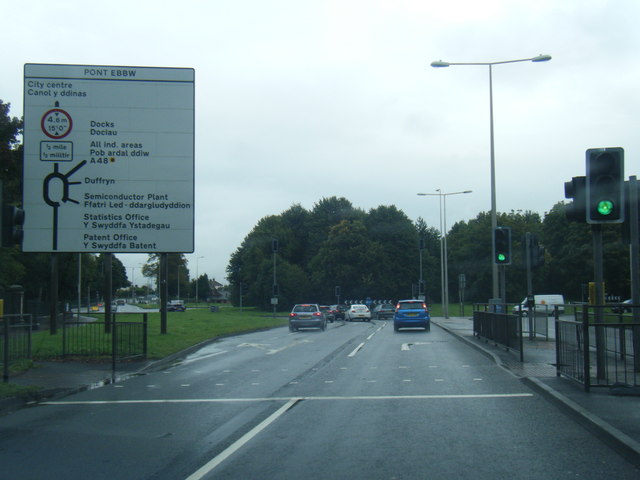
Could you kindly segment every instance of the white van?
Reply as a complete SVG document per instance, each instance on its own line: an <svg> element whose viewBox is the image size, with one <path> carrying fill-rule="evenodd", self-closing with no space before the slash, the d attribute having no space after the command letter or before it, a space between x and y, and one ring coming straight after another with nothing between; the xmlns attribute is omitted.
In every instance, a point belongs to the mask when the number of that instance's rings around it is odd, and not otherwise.
<svg viewBox="0 0 640 480"><path fill-rule="evenodd" d="M564 305L565 303L563 295L559 294L540 294L538 295L534 295L534 303L538 310L542 310L546 307L549 315L553 314L555 305L558 305L558 309L559 313L564 313ZM527 298L525 297L520 305L515 305L512 310L513 313L517 313L520 309L525 313L527 310Z"/></svg>

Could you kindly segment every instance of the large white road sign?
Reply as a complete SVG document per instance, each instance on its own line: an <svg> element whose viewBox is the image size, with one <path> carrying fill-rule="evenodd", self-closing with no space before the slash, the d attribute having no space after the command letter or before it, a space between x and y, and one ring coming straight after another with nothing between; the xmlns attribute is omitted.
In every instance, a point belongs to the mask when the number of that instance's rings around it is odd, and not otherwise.
<svg viewBox="0 0 640 480"><path fill-rule="evenodd" d="M24 184L23 204L25 211L23 250L31 252L120 252L135 253L168 252L194 252L194 69L105 66L26 64L24 70Z"/></svg>

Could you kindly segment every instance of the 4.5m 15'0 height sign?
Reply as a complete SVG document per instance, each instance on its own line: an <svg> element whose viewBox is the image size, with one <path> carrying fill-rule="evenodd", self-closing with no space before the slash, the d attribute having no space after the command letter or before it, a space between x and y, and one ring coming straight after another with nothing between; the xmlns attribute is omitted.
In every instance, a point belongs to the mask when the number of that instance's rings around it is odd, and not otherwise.
<svg viewBox="0 0 640 480"><path fill-rule="evenodd" d="M30 252L82 252L107 253L194 252L194 69L71 65L26 64L24 71L24 189L23 204L25 212L23 250Z"/></svg>

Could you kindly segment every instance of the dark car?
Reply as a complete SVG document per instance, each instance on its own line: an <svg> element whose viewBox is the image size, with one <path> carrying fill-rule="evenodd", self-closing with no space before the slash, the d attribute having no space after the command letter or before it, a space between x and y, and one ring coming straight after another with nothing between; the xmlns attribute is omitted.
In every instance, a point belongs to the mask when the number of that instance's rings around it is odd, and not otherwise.
<svg viewBox="0 0 640 480"><path fill-rule="evenodd" d="M424 328L426 332L430 330L430 316L428 308L424 301L415 299L408 300L399 300L396 306L394 317L394 330L397 331L401 328Z"/></svg>
<svg viewBox="0 0 640 480"><path fill-rule="evenodd" d="M335 319L335 316L330 306L322 305L320 305L320 309L324 314L327 320L331 323L333 323Z"/></svg>
<svg viewBox="0 0 640 480"><path fill-rule="evenodd" d="M324 314L320 309L319 304L298 304L293 307L289 317L289 329L291 332L296 331L300 328L318 328L322 330L326 330L326 318Z"/></svg>
<svg viewBox="0 0 640 480"><path fill-rule="evenodd" d="M391 304L382 304L376 306L373 311L373 317L376 319L393 319L395 312L395 306Z"/></svg>
<svg viewBox="0 0 640 480"><path fill-rule="evenodd" d="M631 312L631 307L632 301L633 300L630 299L626 300L620 304L615 305L611 307L612 312L615 313L626 313Z"/></svg>
<svg viewBox="0 0 640 480"><path fill-rule="evenodd" d="M170 300L167 305L167 312L182 312L186 311L186 307L184 301L182 300Z"/></svg>
<svg viewBox="0 0 640 480"><path fill-rule="evenodd" d="M349 308L345 305L331 305L331 307L330 308L334 316L335 321L336 320L345 320L345 313L348 309Z"/></svg>

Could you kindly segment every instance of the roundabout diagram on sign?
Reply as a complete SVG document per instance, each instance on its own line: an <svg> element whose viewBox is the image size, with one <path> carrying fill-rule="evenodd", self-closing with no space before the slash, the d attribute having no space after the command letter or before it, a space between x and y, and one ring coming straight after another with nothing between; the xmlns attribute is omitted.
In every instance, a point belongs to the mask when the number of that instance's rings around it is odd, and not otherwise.
<svg viewBox="0 0 640 480"><path fill-rule="evenodd" d="M59 108L55 108L46 112L41 119L41 128L45 135L51 138L56 139L64 138L71 132L73 124L71 116L65 111Z"/></svg>

